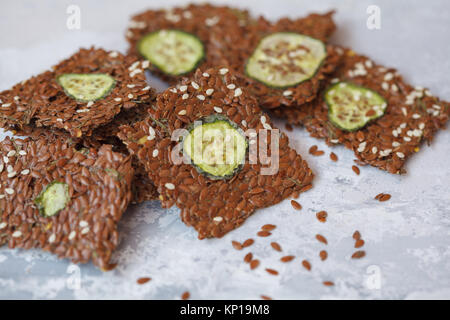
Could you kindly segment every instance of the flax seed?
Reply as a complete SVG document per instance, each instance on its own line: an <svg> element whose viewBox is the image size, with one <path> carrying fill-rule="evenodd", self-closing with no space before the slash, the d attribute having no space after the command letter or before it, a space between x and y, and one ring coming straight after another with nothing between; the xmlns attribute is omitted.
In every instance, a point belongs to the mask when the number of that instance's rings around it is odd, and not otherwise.
<svg viewBox="0 0 450 320"><path fill-rule="evenodd" d="M138 284L142 285L152 280L150 279L152 278L146 277L141 277L143 278L139 278L137 281Z"/></svg>
<svg viewBox="0 0 450 320"><path fill-rule="evenodd" d="M360 170L357 166L353 165L352 168L353 172L358 175L360 175Z"/></svg>
<svg viewBox="0 0 450 320"><path fill-rule="evenodd" d="M187 291L185 292L181 295L181 299L184 300L188 300L190 297L190 293Z"/></svg>
<svg viewBox="0 0 450 320"><path fill-rule="evenodd" d="M271 247L275 250L279 252L283 251L282 250L281 246L276 242L272 242L271 245Z"/></svg>
<svg viewBox="0 0 450 320"><path fill-rule="evenodd" d="M255 259L251 261L250 264L250 269L253 270L257 268L260 265L260 261L257 259Z"/></svg>
<svg viewBox="0 0 450 320"><path fill-rule="evenodd" d="M245 255L244 260L245 263L251 263L251 262L253 258L253 254L251 253L249 253Z"/></svg>
<svg viewBox="0 0 450 320"><path fill-rule="evenodd" d="M365 242L363 241L365 240L359 239L357 241L356 239L355 246L353 247L358 248L362 248L360 247L364 246Z"/></svg>
<svg viewBox="0 0 450 320"><path fill-rule="evenodd" d="M243 248L242 244L240 242L236 241L232 241L232 246L237 250L242 250Z"/></svg>
<svg viewBox="0 0 450 320"><path fill-rule="evenodd" d="M275 225L271 224L267 224L261 227L263 228L260 229L267 231L271 231L275 229L276 227Z"/></svg>
<svg viewBox="0 0 450 320"><path fill-rule="evenodd" d="M357 251L353 253L352 258L354 259L358 259L362 258L366 255L365 251L359 250L361 251Z"/></svg>
<svg viewBox="0 0 450 320"><path fill-rule="evenodd" d="M290 262L293 260L294 260L295 256L289 255L291 256L285 256L281 258L280 257L280 261L285 263Z"/></svg>
<svg viewBox="0 0 450 320"><path fill-rule="evenodd" d="M293 200L291 200L291 204L294 209L297 210L301 210L302 208L302 206L297 201Z"/></svg>
<svg viewBox="0 0 450 320"><path fill-rule="evenodd" d="M267 231L260 231L256 234L260 237L267 237L271 235L271 233Z"/></svg>
<svg viewBox="0 0 450 320"><path fill-rule="evenodd" d="M330 159L335 162L338 161L338 158L336 154L332 152L330 154Z"/></svg>
<svg viewBox="0 0 450 320"><path fill-rule="evenodd" d="M323 261L327 259L328 255L327 251L323 250L321 251L320 251L319 255L321 260Z"/></svg>
<svg viewBox="0 0 450 320"><path fill-rule="evenodd" d="M316 238L319 242L321 242L325 244L327 244L327 241L325 237L319 234L318 235L317 233Z"/></svg>
<svg viewBox="0 0 450 320"><path fill-rule="evenodd" d="M264 269L267 270L265 271L272 275L278 275L279 273L279 272L273 269L268 268Z"/></svg>
<svg viewBox="0 0 450 320"><path fill-rule="evenodd" d="M316 212L316 216L319 221L323 223L325 223L327 219L328 214L327 213L326 211L321 211L317 213Z"/></svg>
<svg viewBox="0 0 450 320"><path fill-rule="evenodd" d="M310 271L312 267L311 266L310 262L306 260L303 260L302 263L303 267L309 271Z"/></svg>
<svg viewBox="0 0 450 320"><path fill-rule="evenodd" d="M254 240L252 239L248 239L246 240L242 243L242 247L245 248L251 246L254 242Z"/></svg>

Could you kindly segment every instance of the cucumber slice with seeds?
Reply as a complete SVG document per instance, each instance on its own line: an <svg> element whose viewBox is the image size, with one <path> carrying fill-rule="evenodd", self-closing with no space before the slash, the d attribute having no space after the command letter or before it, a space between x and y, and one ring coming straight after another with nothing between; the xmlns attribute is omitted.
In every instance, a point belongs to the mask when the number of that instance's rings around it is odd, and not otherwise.
<svg viewBox="0 0 450 320"><path fill-rule="evenodd" d="M241 169L246 157L248 144L243 132L237 125L231 122L226 117L218 116L211 116L196 124L183 141L183 152L190 158L192 163L199 172L214 180L231 178Z"/></svg>
<svg viewBox="0 0 450 320"><path fill-rule="evenodd" d="M205 53L203 44L198 37L192 34L178 30L160 30L148 34L142 37L137 46L139 52L157 68L166 74L176 76L185 74L193 71L204 57Z"/></svg>
<svg viewBox="0 0 450 320"><path fill-rule="evenodd" d="M83 102L95 101L103 98L108 95L115 85L115 79L107 74L62 74L57 77L57 81L63 88L66 94L76 100Z"/></svg>
<svg viewBox="0 0 450 320"><path fill-rule="evenodd" d="M34 201L38 208L41 215L45 217L50 217L55 215L65 208L70 199L69 194L69 189L67 184L58 181L54 181L46 186L39 195Z"/></svg>
<svg viewBox="0 0 450 320"><path fill-rule="evenodd" d="M328 118L334 125L343 130L348 131L354 131L362 128L369 122L383 116L387 107L387 102L383 97L373 90L346 82L338 82L328 88L325 92L324 97L328 107Z"/></svg>
<svg viewBox="0 0 450 320"><path fill-rule="evenodd" d="M247 75L252 78L274 88L284 88L294 86L312 78L320 67L327 54L326 45L319 40L298 33L288 32L278 32L264 37L248 60L245 69Z"/></svg>

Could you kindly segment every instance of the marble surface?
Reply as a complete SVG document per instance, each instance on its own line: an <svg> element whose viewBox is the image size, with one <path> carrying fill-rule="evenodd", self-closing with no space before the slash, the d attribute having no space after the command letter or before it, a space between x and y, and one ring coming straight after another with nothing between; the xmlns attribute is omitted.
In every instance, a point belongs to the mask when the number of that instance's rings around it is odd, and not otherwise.
<svg viewBox="0 0 450 320"><path fill-rule="evenodd" d="M179 299L182 292L189 290L193 299L258 299L262 293L278 299L450 299L450 133L448 129L439 133L430 147L426 146L407 163L408 174L401 176L391 175L370 167L361 168L361 175L357 176L351 170L354 157L352 152L341 147L332 148L340 158L336 164L327 157L331 149L309 136L304 129L296 129L288 134L292 145L305 157L316 174L314 188L299 198L304 210L295 211L288 201L255 213L243 226L220 239L197 240L195 231L180 222L178 209L163 210L157 202L148 202L128 209L120 226L121 243L114 256L119 265L113 272L103 273L89 264L78 267L37 250L28 251L0 248L0 299L29 298L124 299ZM360 0L318 1L278 0L233 1L217 2L251 9L252 14L262 14L273 20L283 16L301 16L313 11L337 10L336 19L339 28L332 42L350 46L357 51L370 55L375 61L398 68L409 82L429 88L433 94L449 101L450 44L447 40L450 29L450 4L446 0L420 1L364 1ZM0 9L0 90L7 89L17 82L44 70L83 46L96 45L123 51L127 48L123 35L130 15L148 7L169 6L186 3L182 1L64 1L1 1ZM351 235L356 230L360 230L366 243L367 257L357 261L350 258L354 250ZM67 30L67 6L77 4L81 10L81 30ZM369 5L378 5L381 10L381 30L368 30L366 9ZM249 250L262 262L257 270L251 272L242 259ZM269 238L256 238L256 232L266 223L277 224L277 228ZM257 242L247 250L235 251L231 245L232 240L242 241L251 237ZM325 157L311 157L306 150L314 143L327 152ZM380 203L372 198L381 191L392 194L391 201ZM327 210L330 217L324 225L316 220L315 212ZM315 240L315 233L326 235L329 243L326 247ZM284 254L297 256L294 261L283 265L279 259ZM314 265L310 273L301 267L302 259L307 259ZM136 284L136 279L144 276L152 277L152 281L142 286ZM324 248L329 252L329 259L322 263L317 254ZM269 244L273 240L283 246L283 254L274 251ZM271 276L263 270L268 267L280 270L280 276ZM322 285L323 280L333 280L336 285L330 288Z"/></svg>

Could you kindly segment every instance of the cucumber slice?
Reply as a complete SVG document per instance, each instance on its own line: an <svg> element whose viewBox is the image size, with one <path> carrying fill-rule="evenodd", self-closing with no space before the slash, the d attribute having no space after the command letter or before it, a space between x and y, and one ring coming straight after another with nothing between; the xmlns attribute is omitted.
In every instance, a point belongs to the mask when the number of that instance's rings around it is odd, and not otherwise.
<svg viewBox="0 0 450 320"><path fill-rule="evenodd" d="M242 167L245 161L248 144L243 132L238 126L231 122L225 117L216 115L206 118L191 129L189 133L185 138L183 142L183 152L190 158L192 163L199 172L214 180L232 178Z"/></svg>
<svg viewBox="0 0 450 320"><path fill-rule="evenodd" d="M274 88L284 88L297 85L313 77L326 57L327 52L325 44L319 40L298 33L288 32L278 32L264 37L248 60L245 69L247 75L252 78Z"/></svg>
<svg viewBox="0 0 450 320"><path fill-rule="evenodd" d="M355 131L365 126L368 122L383 116L387 107L387 102L383 97L373 90L346 82L338 82L328 88L325 92L324 97L328 107L328 118L334 125L343 130L348 131Z"/></svg>
<svg viewBox="0 0 450 320"><path fill-rule="evenodd" d="M85 102L94 101L101 99L108 95L115 85L115 79L107 74L62 74L57 77L57 81L63 88L67 95L79 101Z"/></svg>
<svg viewBox="0 0 450 320"><path fill-rule="evenodd" d="M70 199L68 189L69 189L67 184L55 181L46 186L39 195L34 201L38 208L41 215L45 217L50 217L55 215L65 208Z"/></svg>
<svg viewBox="0 0 450 320"><path fill-rule="evenodd" d="M137 46L139 52L157 68L166 74L176 76L188 73L195 69L203 58L205 54L204 46L200 39L194 35L180 30L160 30L148 34L142 37Z"/></svg>

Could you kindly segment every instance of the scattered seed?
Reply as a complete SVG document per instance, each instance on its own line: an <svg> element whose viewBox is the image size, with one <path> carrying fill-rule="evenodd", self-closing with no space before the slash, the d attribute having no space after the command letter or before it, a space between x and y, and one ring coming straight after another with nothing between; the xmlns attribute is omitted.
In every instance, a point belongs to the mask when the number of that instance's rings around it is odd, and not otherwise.
<svg viewBox="0 0 450 320"><path fill-rule="evenodd" d="M185 292L181 295L181 299L184 300L188 300L190 297L190 293L187 291Z"/></svg>
<svg viewBox="0 0 450 320"><path fill-rule="evenodd" d="M353 239L358 240L361 238L361 235L359 231L355 231L353 234Z"/></svg>
<svg viewBox="0 0 450 320"><path fill-rule="evenodd" d="M330 281L325 281L324 280L323 285L328 286L334 286L334 282Z"/></svg>
<svg viewBox="0 0 450 320"><path fill-rule="evenodd" d="M259 236L262 237L267 237L271 235L271 233L267 231L263 230L264 231L260 231L256 234Z"/></svg>
<svg viewBox="0 0 450 320"><path fill-rule="evenodd" d="M151 279L150 277L141 277L143 278L139 278L137 281L138 284L142 285L152 280Z"/></svg>
<svg viewBox="0 0 450 320"><path fill-rule="evenodd" d="M366 255L365 251L361 250L359 251L357 251L353 253L352 258L354 259L358 259L362 258Z"/></svg>
<svg viewBox="0 0 450 320"><path fill-rule="evenodd" d="M278 275L279 273L279 272L273 269L268 268L264 269L267 270L265 271L272 275Z"/></svg>
<svg viewBox="0 0 450 320"><path fill-rule="evenodd" d="M359 175L360 174L360 170L357 166L353 165L352 167L352 171L353 170L355 174Z"/></svg>
<svg viewBox="0 0 450 320"><path fill-rule="evenodd" d="M318 146L316 145L314 145L309 148L309 153L311 154L315 153L318 149Z"/></svg>
<svg viewBox="0 0 450 320"><path fill-rule="evenodd" d="M318 235L317 233L316 238L319 242L321 242L325 244L327 244L327 241L325 237L319 234Z"/></svg>
<svg viewBox="0 0 450 320"><path fill-rule="evenodd" d="M290 262L293 260L294 260L295 256L291 255L287 256L285 256L280 259L280 261L285 263Z"/></svg>
<svg viewBox="0 0 450 320"><path fill-rule="evenodd" d="M365 242L363 241L365 240L360 239L356 240L355 244L355 248L362 248L360 247L364 246Z"/></svg>
<svg viewBox="0 0 450 320"><path fill-rule="evenodd" d="M279 252L283 251L282 250L281 246L276 242L272 242L271 245L271 247L275 250Z"/></svg>
<svg viewBox="0 0 450 320"><path fill-rule="evenodd" d="M243 248L242 244L240 242L236 241L232 241L232 246L237 250L242 250Z"/></svg>
<svg viewBox="0 0 450 320"><path fill-rule="evenodd" d="M260 265L260 261L257 259L255 259L251 261L250 264L250 269L253 270L257 268Z"/></svg>
<svg viewBox="0 0 450 320"><path fill-rule="evenodd" d="M246 263L250 263L251 262L253 258L253 254L251 252L247 254L246 254L244 258L244 262Z"/></svg>
<svg viewBox="0 0 450 320"><path fill-rule="evenodd" d="M303 267L309 271L310 271L312 267L311 268L311 264L306 260L303 260L302 263Z"/></svg>
<svg viewBox="0 0 450 320"><path fill-rule="evenodd" d="M320 251L319 255L321 260L323 261L327 259L328 255L327 251L323 250L321 251Z"/></svg>
<svg viewBox="0 0 450 320"><path fill-rule="evenodd" d="M250 239L245 240L242 244L242 246L243 248L251 246L254 242L254 240L250 238Z"/></svg>
<svg viewBox="0 0 450 320"><path fill-rule="evenodd" d="M332 152L330 154L330 159L335 162L338 161L338 158L336 154Z"/></svg>
<svg viewBox="0 0 450 320"><path fill-rule="evenodd" d="M267 300L272 300L272 298L268 296L264 295L259 296L262 298L260 299Z"/></svg>
<svg viewBox="0 0 450 320"><path fill-rule="evenodd" d="M328 215L326 211L321 211L317 213L316 212L316 216L319 221L323 223L325 223Z"/></svg>
<svg viewBox="0 0 450 320"><path fill-rule="evenodd" d="M325 152L321 150L317 150L319 151L315 151L315 152L311 154L314 156L321 156L325 154Z"/></svg>
<svg viewBox="0 0 450 320"><path fill-rule="evenodd" d="M389 194L383 194L379 199L380 202L388 201L391 197L391 195Z"/></svg>
<svg viewBox="0 0 450 320"><path fill-rule="evenodd" d="M275 225L271 224L267 224L263 226L262 225L261 229L267 231L271 231L275 229L276 227Z"/></svg>
<svg viewBox="0 0 450 320"><path fill-rule="evenodd" d="M293 208L297 210L301 210L302 208L301 204L294 200L291 200L291 204Z"/></svg>

